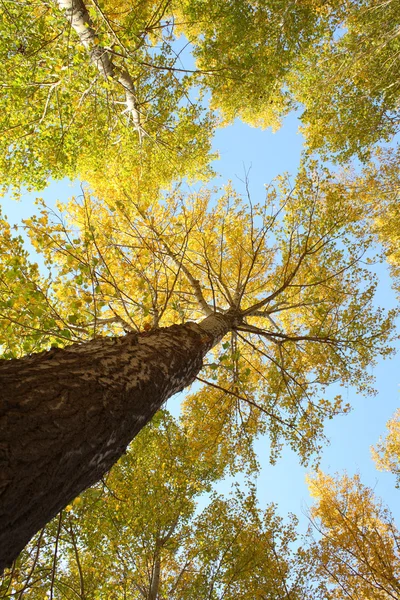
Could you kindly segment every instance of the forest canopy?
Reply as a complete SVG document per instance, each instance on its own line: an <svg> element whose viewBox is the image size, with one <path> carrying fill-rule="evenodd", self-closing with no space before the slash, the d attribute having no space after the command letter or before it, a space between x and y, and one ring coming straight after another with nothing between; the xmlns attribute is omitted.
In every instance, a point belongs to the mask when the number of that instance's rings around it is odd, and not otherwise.
<svg viewBox="0 0 400 600"><path fill-rule="evenodd" d="M0 582L0 598L230 599L399 598L399 532L387 507L360 478L312 470L308 482L315 501L309 512L310 530L302 539L295 516L280 515L278 505L260 506L255 482L260 470L256 446L262 435L268 439L270 463L278 463L283 448L292 448L301 464L315 470L324 454L326 423L350 411L348 389L365 396L374 395L374 366L396 352L398 308L379 307L380 264L387 263L396 293L399 289L399 107L400 7L393 1L169 0L57 0L5 1L1 2L0 169L2 190L19 199L65 178L82 181L81 194L49 206L38 196L34 215L15 225L0 211L0 377L1 461L0 496L0 568L7 567ZM218 166L212 144L216 130L240 120L254 128L278 130L289 113L297 114L305 145L297 173L280 175L253 196L247 174L241 186L213 179ZM398 412L373 450L376 466L399 477ZM165 399L193 384L175 418L165 409ZM245 478L228 497L221 481ZM26 505L14 510L15 498L26 498ZM75 415L83 426L73 434Z"/></svg>
<svg viewBox="0 0 400 600"><path fill-rule="evenodd" d="M215 126L240 118L252 126L277 128L288 111L298 107L308 148L344 160L354 155L364 159L374 143L392 138L399 126L398 30L399 10L396 1L361 0L346 2L245 0L219 1L177 0L128 2L113 0L84 2L76 0L4 2L1 7L1 59L3 66L1 78L1 172L3 185L43 187L49 178L80 177L91 181L91 174L115 171L140 180L140 185L163 186L178 177L205 177L210 156L210 137Z"/></svg>

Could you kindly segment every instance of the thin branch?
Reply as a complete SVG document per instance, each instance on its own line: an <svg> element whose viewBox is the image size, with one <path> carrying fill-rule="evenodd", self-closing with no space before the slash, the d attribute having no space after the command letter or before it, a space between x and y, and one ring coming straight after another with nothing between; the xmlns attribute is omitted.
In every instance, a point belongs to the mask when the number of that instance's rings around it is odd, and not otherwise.
<svg viewBox="0 0 400 600"><path fill-rule="evenodd" d="M32 565L30 569L25 582L23 588L19 591L18 600L22 600L24 593L28 586L30 580L34 571L39 558L40 549L42 540L45 531L44 527L40 532L39 538L38 538L35 557L33 561Z"/></svg>
<svg viewBox="0 0 400 600"><path fill-rule="evenodd" d="M59 514L58 525L56 535L55 549L54 552L51 577L50 596L50 600L53 600L54 584L55 581L56 567L58 551L58 547L59 541L62 522L62 510Z"/></svg>
<svg viewBox="0 0 400 600"><path fill-rule="evenodd" d="M274 419L281 423L283 426L288 427L296 431L301 438L302 435L297 428L293 425L283 420L275 414L268 411L267 410L251 400L237 393L232 390L228 390L216 384L197 376L196 379L201 382L227 394L231 395L244 402L256 408L269 417L269 418Z"/></svg>

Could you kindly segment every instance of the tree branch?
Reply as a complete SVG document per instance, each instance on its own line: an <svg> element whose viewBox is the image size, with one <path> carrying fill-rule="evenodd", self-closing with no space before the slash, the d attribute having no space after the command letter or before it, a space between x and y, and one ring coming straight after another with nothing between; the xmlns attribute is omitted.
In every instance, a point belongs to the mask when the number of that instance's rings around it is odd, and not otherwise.
<svg viewBox="0 0 400 600"><path fill-rule="evenodd" d="M228 390L225 388L202 378L196 375L197 380L218 390L231 395L244 402L256 408L269 417L269 418L277 420L282 425L296 431L300 437L303 437L297 428L293 425L285 421L280 418L275 414L268 411L263 407L251 400L237 393L232 390Z"/></svg>

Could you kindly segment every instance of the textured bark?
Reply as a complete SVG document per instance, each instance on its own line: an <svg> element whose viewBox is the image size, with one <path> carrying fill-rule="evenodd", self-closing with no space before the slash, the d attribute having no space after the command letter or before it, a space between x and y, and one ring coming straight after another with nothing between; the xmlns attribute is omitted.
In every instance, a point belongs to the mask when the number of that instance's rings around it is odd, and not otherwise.
<svg viewBox="0 0 400 600"><path fill-rule="evenodd" d="M159 591L161 570L161 560L159 550L157 548L152 571L150 584L150 588L148 596L148 600L157 600Z"/></svg>
<svg viewBox="0 0 400 600"><path fill-rule="evenodd" d="M99 45L93 25L83 0L57 0L58 5L65 13L72 27L78 35L81 42L89 52L90 59L105 79L110 78L114 79L124 88L126 101L126 112L132 115L133 123L140 134L142 130L140 119L140 114L137 106L135 85L129 73L124 69L118 69L114 64L110 52L106 49Z"/></svg>
<svg viewBox="0 0 400 600"><path fill-rule="evenodd" d="M188 323L141 334L131 334L118 338L103 338L14 360L0 361L0 572L14 560L33 535L81 492L101 478L125 451L128 444L169 397L191 384L201 368L204 355L231 328L232 320L222 315L212 315L199 324Z"/></svg>

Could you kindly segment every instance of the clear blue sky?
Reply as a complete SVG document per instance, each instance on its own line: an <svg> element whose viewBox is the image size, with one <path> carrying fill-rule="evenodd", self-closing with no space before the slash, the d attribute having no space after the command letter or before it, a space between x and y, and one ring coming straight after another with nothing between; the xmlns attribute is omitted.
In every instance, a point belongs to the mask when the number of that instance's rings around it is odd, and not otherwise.
<svg viewBox="0 0 400 600"><path fill-rule="evenodd" d="M370 446L376 443L380 435L385 434L385 424L399 405L399 385L400 381L397 356L391 360L381 361L374 370L378 395L373 398L358 397L352 389L346 392L346 399L355 408L351 414L329 422L326 431L332 443L324 451L321 467L330 474L346 469L349 474L360 473L363 482L375 488L376 492L389 506L400 524L399 492L394 489L394 476L376 471L370 456ZM275 134L251 128L239 122L218 131L213 146L220 154L220 160L216 161L215 168L220 174L220 184L230 179L240 187L240 180L249 169L250 190L254 200L260 199L265 190L264 184L268 183L277 175L285 171L295 174L299 162L303 138L297 133L298 123L294 114L286 119L282 129ZM302 468L293 452L285 449L281 460L272 468L268 463L268 440L260 440L257 445L262 466L262 470L258 480L258 492L261 506L271 502L277 502L281 516L291 511L300 517L303 510L310 502L305 481L306 469ZM65 182L54 183L41 194L25 194L20 204L5 198L2 203L11 223L32 215L34 198L40 195L51 205L56 199L65 200L70 196L81 192L78 183L72 184ZM378 296L379 304L389 307L394 305L395 300L385 266L379 270L380 286ZM301 525L304 531L307 519L302 519ZM172 400L169 405L176 408L177 401Z"/></svg>

